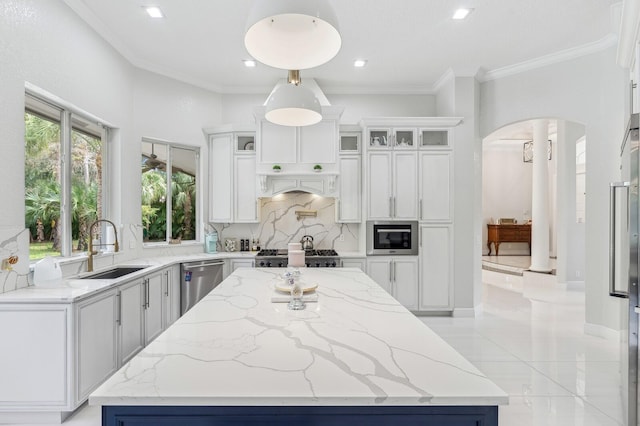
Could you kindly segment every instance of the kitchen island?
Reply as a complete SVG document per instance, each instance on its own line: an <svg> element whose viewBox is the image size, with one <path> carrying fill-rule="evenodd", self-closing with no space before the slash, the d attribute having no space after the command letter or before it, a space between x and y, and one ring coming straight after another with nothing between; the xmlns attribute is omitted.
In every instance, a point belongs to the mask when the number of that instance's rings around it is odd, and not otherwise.
<svg viewBox="0 0 640 426"><path fill-rule="evenodd" d="M302 269L302 281L317 285L318 299L301 311L289 311L286 303L271 303L275 284L281 281L282 268L237 270L89 396L90 405L103 405L103 425L200 424L320 424L343 425L362 424L385 425L498 425L498 405L509 403L506 394L360 270L350 268Z"/></svg>

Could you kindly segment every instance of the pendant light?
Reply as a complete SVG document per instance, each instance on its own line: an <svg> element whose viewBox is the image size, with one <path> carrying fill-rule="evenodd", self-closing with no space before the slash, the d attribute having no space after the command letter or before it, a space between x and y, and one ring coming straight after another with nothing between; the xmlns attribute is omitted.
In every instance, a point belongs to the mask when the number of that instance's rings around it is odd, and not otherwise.
<svg viewBox="0 0 640 426"><path fill-rule="evenodd" d="M323 64L335 57L341 46L341 39L336 16L328 0L254 0L249 14L247 29L245 36L245 45L250 55L260 62L272 67L289 70L309 69Z"/></svg>
<svg viewBox="0 0 640 426"><path fill-rule="evenodd" d="M288 74L288 84L276 86L267 99L265 103L266 109L265 118L272 123L287 126L306 126L318 123L322 118L320 103L312 90L301 85L300 75L298 70L290 70Z"/></svg>

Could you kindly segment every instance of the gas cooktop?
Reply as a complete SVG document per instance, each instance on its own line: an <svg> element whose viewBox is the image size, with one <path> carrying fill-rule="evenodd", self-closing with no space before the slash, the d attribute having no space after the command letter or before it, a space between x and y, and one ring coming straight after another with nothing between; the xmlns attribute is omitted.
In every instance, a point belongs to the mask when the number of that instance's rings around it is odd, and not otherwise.
<svg viewBox="0 0 640 426"><path fill-rule="evenodd" d="M322 249L318 250L305 250L305 263L307 267L340 267L340 262L337 251L331 249ZM261 267L287 267L288 263L288 251L285 249L263 249L256 254L256 266Z"/></svg>
<svg viewBox="0 0 640 426"><path fill-rule="evenodd" d="M331 249L320 249L318 250L305 250L305 258L310 257L334 257L339 255L335 250ZM263 249L258 252L255 256L262 257L287 257L289 252L285 249Z"/></svg>

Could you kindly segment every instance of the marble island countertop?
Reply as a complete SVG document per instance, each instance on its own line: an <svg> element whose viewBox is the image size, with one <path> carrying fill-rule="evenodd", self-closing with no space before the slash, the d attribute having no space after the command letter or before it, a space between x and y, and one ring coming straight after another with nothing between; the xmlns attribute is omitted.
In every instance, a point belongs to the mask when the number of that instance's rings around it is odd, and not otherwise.
<svg viewBox="0 0 640 426"><path fill-rule="evenodd" d="M274 287L284 270L279 268L239 269L228 278L90 395L90 404L112 406L329 406L396 406L401 405L492 406L509 403L504 392L360 270L354 268L324 269L309 268L303 270L303 281L318 284L318 302L308 304L304 311L289 311L286 303L270 303Z"/></svg>

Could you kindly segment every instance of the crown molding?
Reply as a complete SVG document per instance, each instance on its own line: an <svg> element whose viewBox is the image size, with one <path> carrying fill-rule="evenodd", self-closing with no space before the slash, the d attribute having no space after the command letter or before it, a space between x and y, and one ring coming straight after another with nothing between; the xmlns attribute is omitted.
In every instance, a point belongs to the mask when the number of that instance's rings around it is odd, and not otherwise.
<svg viewBox="0 0 640 426"><path fill-rule="evenodd" d="M502 78L558 63L588 55L604 50L616 44L618 37L614 34L609 34L600 40L540 57L527 61L488 71L478 75L479 82L485 82Z"/></svg>

